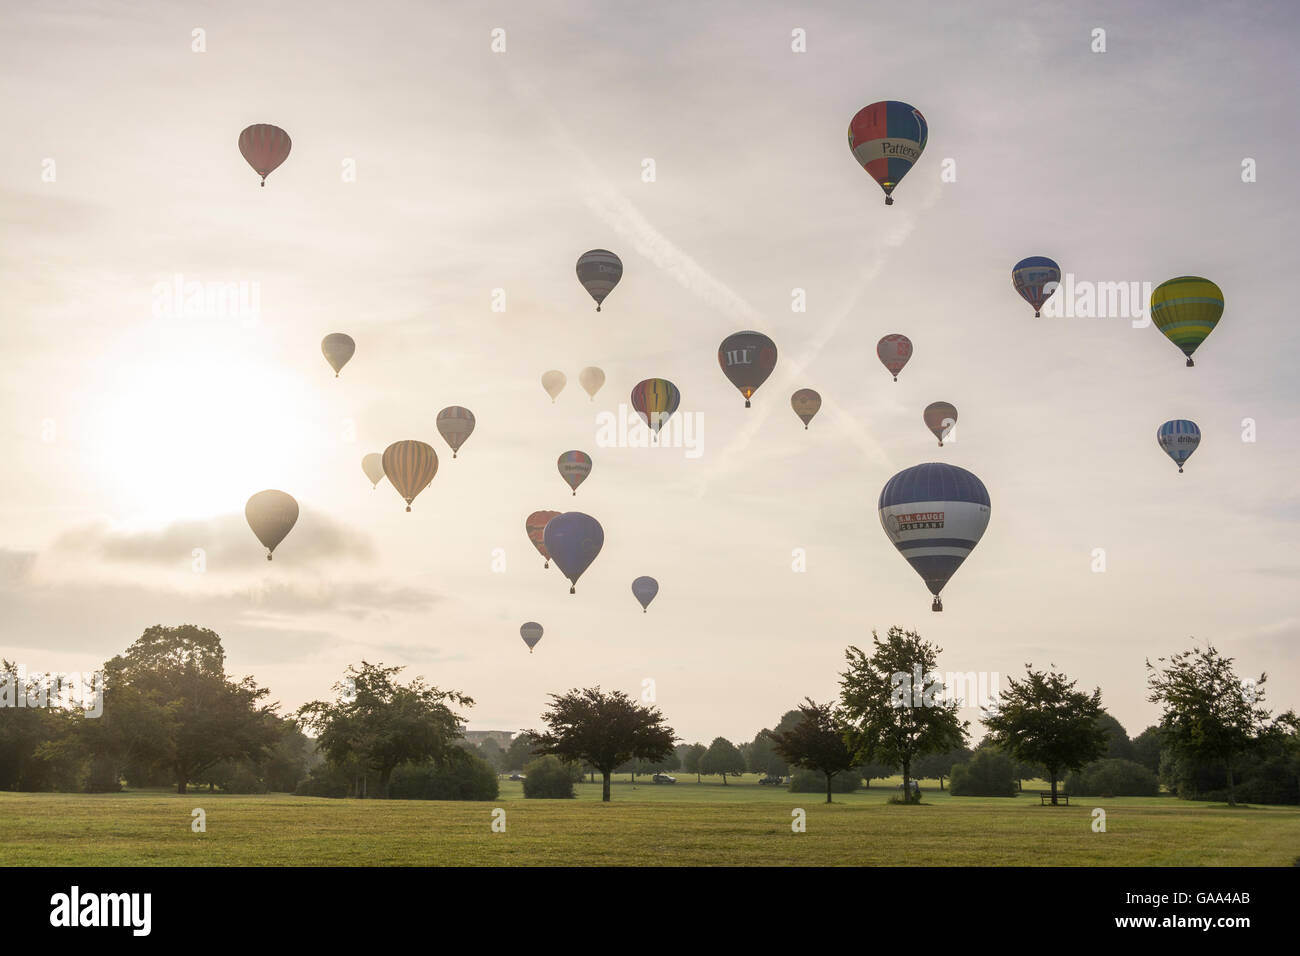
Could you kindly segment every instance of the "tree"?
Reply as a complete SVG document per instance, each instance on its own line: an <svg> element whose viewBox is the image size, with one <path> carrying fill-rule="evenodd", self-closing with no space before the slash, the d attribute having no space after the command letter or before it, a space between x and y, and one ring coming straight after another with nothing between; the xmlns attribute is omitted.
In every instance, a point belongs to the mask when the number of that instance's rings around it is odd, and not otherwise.
<svg viewBox="0 0 1300 956"><path fill-rule="evenodd" d="M698 762L699 772L711 775L721 775L726 786L728 775L739 776L745 772L745 758L734 744L722 737L717 736Z"/></svg>
<svg viewBox="0 0 1300 956"><path fill-rule="evenodd" d="M699 784L701 771L700 762L707 749L700 742L687 746L682 758L682 770L687 773L695 773L697 778Z"/></svg>
<svg viewBox="0 0 1300 956"><path fill-rule="evenodd" d="M1133 740L1134 761L1145 767L1153 773L1159 774L1162 745L1159 728L1153 725L1149 727Z"/></svg>
<svg viewBox="0 0 1300 956"><path fill-rule="evenodd" d="M753 740L744 751L746 760L746 767L749 772L777 776L786 776L789 772L788 762L777 752L771 729L764 728L758 732Z"/></svg>
<svg viewBox="0 0 1300 956"><path fill-rule="evenodd" d="M1147 660L1149 701L1163 705L1160 727L1162 741L1176 755L1198 764L1221 760L1227 775L1228 804L1236 807L1235 772L1237 763L1260 748L1283 721L1273 722L1264 703L1265 673L1254 681L1241 681L1232 669L1233 659L1224 657L1210 644L1204 650L1196 649L1157 659L1164 665L1161 669Z"/></svg>
<svg viewBox="0 0 1300 956"><path fill-rule="evenodd" d="M567 799L576 797L572 764L567 764L555 755L544 755L534 759L525 766L523 788L525 798L552 798Z"/></svg>
<svg viewBox="0 0 1300 956"><path fill-rule="evenodd" d="M768 732L777 753L791 764L820 772L825 776L827 804L832 803L832 781L837 774L854 769L856 762L856 755L845 742L845 728L843 718L830 703L819 705L807 697L804 704L800 705L801 719L791 730L783 732Z"/></svg>
<svg viewBox="0 0 1300 956"><path fill-rule="evenodd" d="M912 763L923 754L950 750L965 743L968 723L958 719L958 701L941 701L945 685L933 679L940 648L923 641L918 633L893 626L883 640L873 631L873 652L870 657L854 645L845 651L848 668L841 676L841 706L849 732L848 745L865 759L903 769L903 795L910 801Z"/></svg>
<svg viewBox="0 0 1300 956"><path fill-rule="evenodd" d="M359 668L349 665L344 681L333 685L338 696L332 701L314 701L300 707L296 715L303 726L317 732L317 746L329 761L338 765L354 759L362 769L377 772L380 796L386 798L392 773L401 764L432 762L438 766L447 766L461 750L454 742L461 738L462 717L448 705L473 706L473 700L460 692L442 690L425 684L421 676L404 686L393 680L404 668L371 664L363 660Z"/></svg>
<svg viewBox="0 0 1300 956"><path fill-rule="evenodd" d="M535 752L555 755L570 761L584 762L600 771L603 779L602 801L609 802L611 776L615 768L632 759L659 760L671 753L677 737L657 709L638 704L621 691L603 693L598 686L581 690L574 689L563 695L551 695L552 703L542 717L548 728L547 732L527 731L536 741Z"/></svg>
<svg viewBox="0 0 1300 956"><path fill-rule="evenodd" d="M534 748L536 741L526 733L518 733L511 741L510 747L506 751L503 758L503 770L510 772L519 772L536 755Z"/></svg>
<svg viewBox="0 0 1300 956"><path fill-rule="evenodd" d="M954 765L969 761L973 755L971 750L964 745L941 753L925 754L919 757L914 768L918 778L934 778L939 780L941 792L944 788L944 780L951 776Z"/></svg>
<svg viewBox="0 0 1300 956"><path fill-rule="evenodd" d="M1109 736L1097 720L1102 711L1100 689L1096 688L1089 694L1074 690L1076 683L1057 671L1035 671L1027 664L1027 676L1022 682L1008 677L1008 690L991 706L985 709L984 725L990 730L986 742L1002 747L1017 759L1045 766L1050 777L1052 805L1057 805L1058 783L1066 771L1076 771L1102 757L1109 746Z"/></svg>
<svg viewBox="0 0 1300 956"><path fill-rule="evenodd" d="M1134 757L1134 749L1125 729L1119 721L1103 709L1098 718L1098 724L1107 733L1108 743L1105 758L1133 761Z"/></svg>
<svg viewBox="0 0 1300 956"><path fill-rule="evenodd" d="M968 761L956 764L952 769L951 795L960 796L1015 797L1016 785L1013 779L1013 760L995 748L984 747L976 750Z"/></svg>

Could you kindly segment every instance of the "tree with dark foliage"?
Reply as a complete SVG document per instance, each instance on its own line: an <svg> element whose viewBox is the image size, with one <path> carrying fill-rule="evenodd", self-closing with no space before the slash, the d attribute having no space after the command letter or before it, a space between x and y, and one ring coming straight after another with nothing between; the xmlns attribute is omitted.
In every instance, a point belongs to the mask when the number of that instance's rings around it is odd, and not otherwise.
<svg viewBox="0 0 1300 956"><path fill-rule="evenodd" d="M767 731L778 754L791 764L820 772L826 776L826 803L832 803L832 779L839 773L853 769L857 763L856 756L846 743L844 722L831 703L819 705L807 697L805 703L798 706L802 717L793 728L785 732Z"/></svg>

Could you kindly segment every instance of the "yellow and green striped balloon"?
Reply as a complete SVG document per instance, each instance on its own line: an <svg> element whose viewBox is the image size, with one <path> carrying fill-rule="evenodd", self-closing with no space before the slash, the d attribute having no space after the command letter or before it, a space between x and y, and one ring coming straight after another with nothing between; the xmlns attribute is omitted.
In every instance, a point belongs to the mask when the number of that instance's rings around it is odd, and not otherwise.
<svg viewBox="0 0 1300 956"><path fill-rule="evenodd" d="M1201 277L1181 276L1162 283L1152 293L1150 304L1150 315L1157 328L1187 356L1187 366L1193 366L1192 354L1216 326L1224 310L1223 292L1214 282Z"/></svg>

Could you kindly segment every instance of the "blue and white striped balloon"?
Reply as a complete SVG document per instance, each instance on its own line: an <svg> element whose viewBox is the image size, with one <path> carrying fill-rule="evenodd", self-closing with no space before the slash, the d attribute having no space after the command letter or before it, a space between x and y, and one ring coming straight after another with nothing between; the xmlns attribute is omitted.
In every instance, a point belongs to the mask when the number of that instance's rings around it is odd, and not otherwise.
<svg viewBox="0 0 1300 956"><path fill-rule="evenodd" d="M1194 422L1187 420L1170 420L1160 426L1157 433L1157 439L1161 448L1179 467L1179 473L1183 473L1183 465L1196 450L1201 439L1200 429Z"/></svg>

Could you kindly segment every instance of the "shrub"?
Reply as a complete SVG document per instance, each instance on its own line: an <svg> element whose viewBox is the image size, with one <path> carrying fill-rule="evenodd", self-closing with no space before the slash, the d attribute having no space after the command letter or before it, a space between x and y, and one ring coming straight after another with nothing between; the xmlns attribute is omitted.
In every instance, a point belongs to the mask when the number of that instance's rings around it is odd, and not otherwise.
<svg viewBox="0 0 1300 956"><path fill-rule="evenodd" d="M389 780L389 799L460 800L494 800L498 797L499 787L496 772L485 760L467 751L460 751L449 765L440 767L433 764L405 765L397 768Z"/></svg>
<svg viewBox="0 0 1300 956"><path fill-rule="evenodd" d="M571 765L567 765L554 755L546 755L529 762L524 769L525 779L523 784L525 798L572 798L576 796Z"/></svg>
<svg viewBox="0 0 1300 956"><path fill-rule="evenodd" d="M824 772L794 767L790 782L790 792L826 794L826 780ZM833 793L851 793L860 788L862 778L858 772L852 770L840 772L833 777L831 789Z"/></svg>
<svg viewBox="0 0 1300 956"><path fill-rule="evenodd" d="M294 795L333 798L343 798L348 795L350 786L348 774L331 767L327 764L320 764L304 779L295 788Z"/></svg>
<svg viewBox="0 0 1300 956"><path fill-rule="evenodd" d="M1123 759L1102 759L1086 766L1079 771L1070 774L1066 781L1066 791L1072 795L1106 797L1133 796L1156 796L1159 791L1159 783L1155 774L1136 762Z"/></svg>
<svg viewBox="0 0 1300 956"><path fill-rule="evenodd" d="M950 791L953 796L973 796L1014 797L1016 793L1016 782L1014 778L1014 765L1011 759L1005 755L988 749L979 749L969 762L957 764L952 769Z"/></svg>

